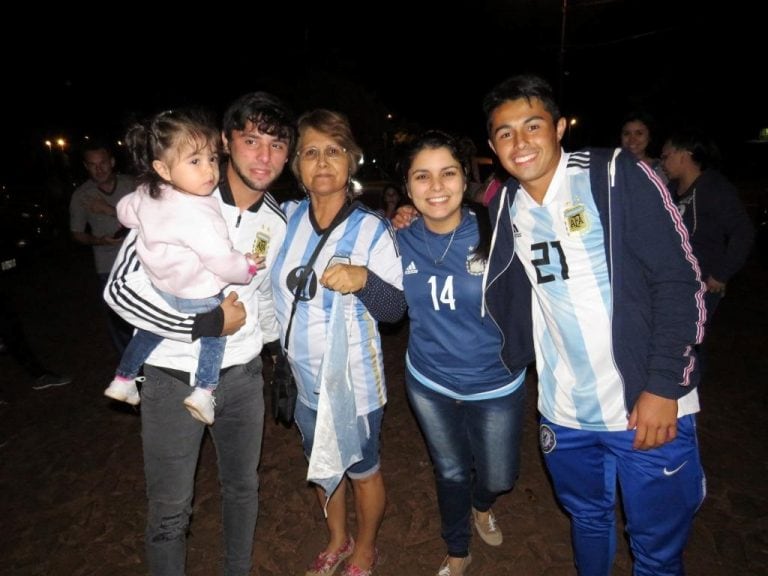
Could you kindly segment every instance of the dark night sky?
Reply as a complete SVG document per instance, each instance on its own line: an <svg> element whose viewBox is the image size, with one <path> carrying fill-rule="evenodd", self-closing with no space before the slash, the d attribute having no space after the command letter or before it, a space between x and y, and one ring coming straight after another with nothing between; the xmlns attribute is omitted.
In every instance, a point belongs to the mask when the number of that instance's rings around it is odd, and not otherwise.
<svg viewBox="0 0 768 576"><path fill-rule="evenodd" d="M206 105L219 112L241 92L267 88L288 99L298 111L319 105L343 110L350 115L359 141L370 146L388 126L382 116L391 111L397 121L466 133L484 147L483 119L480 104L484 91L507 76L522 72L540 73L562 90L563 111L580 119L574 144L614 145L623 113L639 106L649 109L665 128L694 123L714 134L724 147L756 136L759 128L768 124L763 95L756 90L768 53L761 40L761 20L741 1L723 3L716 9L702 9L699 2L688 0L568 0L562 77L560 73L562 0L487 0L466 3L464 10L447 10L444 3L420 3L419 12L432 12L430 17L412 15L409 5L391 1L384 8L358 3L316 3L307 11L287 2L292 14L260 15L261 3L239 18L232 8L219 9L221 21L212 30L205 10L174 15L176 21L150 22L145 14L131 14L91 28L59 29L61 15L49 14L46 23L17 22L44 56L33 60L22 46L1 45L6 56L5 91L10 101L0 177L19 167L17 156L39 148L45 138L63 134L72 140L102 130L118 136L129 117L190 103ZM357 21L357 26L340 25L340 19ZM361 10L376 14L362 17Z"/></svg>

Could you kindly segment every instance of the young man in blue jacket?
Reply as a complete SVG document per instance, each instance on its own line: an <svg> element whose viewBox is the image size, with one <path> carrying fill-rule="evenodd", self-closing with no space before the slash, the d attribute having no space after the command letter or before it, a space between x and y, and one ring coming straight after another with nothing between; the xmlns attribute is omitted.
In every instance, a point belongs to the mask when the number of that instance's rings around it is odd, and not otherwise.
<svg viewBox="0 0 768 576"><path fill-rule="evenodd" d="M500 83L484 99L490 145L511 177L490 206L495 228L485 282L486 309L504 334L503 359L512 366L535 351L539 380L540 444L558 499L571 517L575 560L580 576L610 575L615 549L615 501L618 480L635 564L634 575L683 575L682 556L694 515L705 495L705 482L696 439L695 414L699 409L697 364L693 348L702 339L705 316L701 278L685 229L669 193L652 170L624 151L590 150L567 154L559 146L566 127L548 84L536 76L517 76Z"/></svg>

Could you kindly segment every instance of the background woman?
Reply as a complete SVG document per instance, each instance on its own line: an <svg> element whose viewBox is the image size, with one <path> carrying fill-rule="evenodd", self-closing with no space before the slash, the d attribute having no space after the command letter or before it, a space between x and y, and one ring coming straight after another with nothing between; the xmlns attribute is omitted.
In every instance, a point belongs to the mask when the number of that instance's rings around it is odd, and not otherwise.
<svg viewBox="0 0 768 576"><path fill-rule="evenodd" d="M299 120L297 153L292 163L292 170L307 192L308 199L286 203L283 208L288 220L286 240L276 260L272 281L277 315L284 345L296 293L296 306L286 353L297 382L299 392L295 418L302 436L305 455L310 458L313 447L318 405L318 380L328 337L329 317L335 291L343 294L349 349L349 368L352 379L363 459L346 470L353 488L357 521L356 539L349 535L346 523L346 484L343 480L327 503L327 524L330 534L329 544L314 560L306 574L310 576L331 575L346 558L344 576L364 576L372 573L376 561L375 540L385 510L385 490L379 466L379 436L386 396L382 353L377 321L395 322L404 314L405 304L402 288L402 268L391 227L381 216L351 199L350 180L357 168L362 152L354 140L347 118L339 113L321 109L304 114ZM328 236L302 286L297 281L325 232ZM324 490L316 486L319 503L326 505Z"/></svg>
<svg viewBox="0 0 768 576"><path fill-rule="evenodd" d="M379 211L385 218L390 219L393 217L399 207L405 203L402 192L399 187L393 184L386 184L382 190L380 200L380 207Z"/></svg>
<svg viewBox="0 0 768 576"><path fill-rule="evenodd" d="M655 124L651 117L647 114L638 112L627 115L624 120L621 131L621 146L629 150L636 158L652 168L665 184L667 182L667 178L662 168L660 159L652 156L650 150L655 134Z"/></svg>
<svg viewBox="0 0 768 576"><path fill-rule="evenodd" d="M400 165L409 197L422 216L397 235L405 271L404 287L410 318L410 336L406 360L406 391L427 443L435 470L442 534L448 552L437 573L441 576L461 576L470 563L471 518L481 538L492 547L502 544L502 534L491 509L498 495L513 488L519 469L519 454L524 408L525 366L507 368L500 359L501 334L491 318L482 314L482 280L491 238L487 213L479 206L476 213L462 206L469 170L468 160L457 140L442 132L430 131L415 140Z"/></svg>

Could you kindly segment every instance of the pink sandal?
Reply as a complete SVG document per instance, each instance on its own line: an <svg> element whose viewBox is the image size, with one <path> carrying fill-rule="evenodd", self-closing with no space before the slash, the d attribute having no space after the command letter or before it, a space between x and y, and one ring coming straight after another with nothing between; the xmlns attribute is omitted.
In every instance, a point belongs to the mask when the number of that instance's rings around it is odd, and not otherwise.
<svg viewBox="0 0 768 576"><path fill-rule="evenodd" d="M355 544L352 537L348 537L344 544L337 551L329 553L323 552L316 557L306 572L304 576L329 576L333 575L340 564L353 553Z"/></svg>
<svg viewBox="0 0 768 576"><path fill-rule="evenodd" d="M375 568L379 561L379 557L378 550L374 550L374 557L373 561L371 565L368 569L363 569L356 565L352 564L347 564L342 572L341 576L371 576Z"/></svg>

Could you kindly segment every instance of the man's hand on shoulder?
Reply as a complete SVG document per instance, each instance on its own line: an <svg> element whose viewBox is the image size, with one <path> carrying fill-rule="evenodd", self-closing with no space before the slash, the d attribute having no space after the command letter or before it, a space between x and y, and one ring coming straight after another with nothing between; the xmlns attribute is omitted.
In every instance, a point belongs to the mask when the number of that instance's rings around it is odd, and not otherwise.
<svg viewBox="0 0 768 576"><path fill-rule="evenodd" d="M677 422L678 404L676 400L664 398L649 392L642 392L633 409L628 424L628 430L635 429L635 438L633 444L633 449L642 450L647 450L659 447L675 439Z"/></svg>
<svg viewBox="0 0 768 576"><path fill-rule="evenodd" d="M403 205L398 208L391 220L392 226L396 229L402 229L410 226L412 220L420 216L418 211L413 205Z"/></svg>

